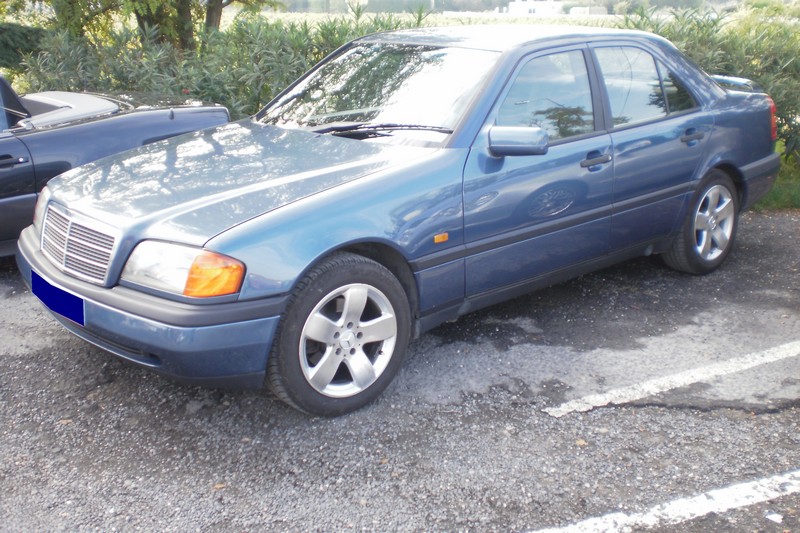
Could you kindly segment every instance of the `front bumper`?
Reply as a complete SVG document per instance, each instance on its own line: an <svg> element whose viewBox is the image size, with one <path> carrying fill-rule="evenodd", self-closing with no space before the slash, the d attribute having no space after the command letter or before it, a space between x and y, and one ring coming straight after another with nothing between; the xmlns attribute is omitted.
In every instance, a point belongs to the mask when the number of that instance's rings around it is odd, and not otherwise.
<svg viewBox="0 0 800 533"><path fill-rule="evenodd" d="M39 288L36 292L43 294L41 287L64 296L82 308L81 324L63 315L64 311L56 301L42 302L65 328L79 337L135 364L179 380L207 386L235 388L261 388L264 382L267 359L280 316L285 304L285 298L206 305L197 305L175 302L123 287L103 288L72 278L54 267L40 251L34 228L29 226L21 235L18 243L17 260L19 270L28 286L32 287L34 277Z"/></svg>

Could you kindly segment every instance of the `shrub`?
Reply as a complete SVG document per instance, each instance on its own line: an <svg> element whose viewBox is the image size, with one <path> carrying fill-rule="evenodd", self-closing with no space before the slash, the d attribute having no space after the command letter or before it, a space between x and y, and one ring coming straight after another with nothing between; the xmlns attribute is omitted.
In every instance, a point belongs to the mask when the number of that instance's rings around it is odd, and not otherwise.
<svg viewBox="0 0 800 533"><path fill-rule="evenodd" d="M49 89L80 90L122 93L133 91L217 102L227 106L235 118L253 113L316 62L352 38L377 31L422 26L427 14L421 7L411 17L392 14L367 15L361 4L350 4L350 15L326 18L315 23L272 21L251 13L238 17L227 30L202 36L196 50L181 53L167 43L159 43L155 34L124 29L114 31L101 42L91 42L85 37L71 37L64 33L48 33L41 42L41 51L27 56L25 74L17 78L17 85L31 90ZM787 154L800 155L800 53L800 32L796 31L798 8L775 1L761 0L761 9L746 9L727 15L695 9L673 11L669 17L644 8L621 19L620 26L650 31L665 36L708 72L747 77L760 82L774 98L778 109L779 133ZM8 38L6 31L0 38Z"/></svg>
<svg viewBox="0 0 800 533"><path fill-rule="evenodd" d="M49 90L67 90L71 91L92 90L100 90L104 89L100 74L99 61L88 42L75 39L65 32L55 32L46 35L41 42L42 49L39 53L28 57L24 60L25 72L20 78L23 86L32 91Z"/></svg>
<svg viewBox="0 0 800 533"><path fill-rule="evenodd" d="M324 19L318 23L270 21L254 14L238 17L225 31L202 35L195 51L180 52L168 43L159 42L155 32L124 29L114 31L101 43L92 43L85 37L71 36L64 32L50 33L43 39L41 51L25 58L26 73L17 80L17 86L31 91L46 90L71 90L104 92L114 94L147 93L171 99L186 98L218 103L228 106L234 119L254 113L285 87L326 55L351 39L373 32L421 25L425 17L423 11L404 18L389 14L366 16L362 8L354 6L350 15Z"/></svg>
<svg viewBox="0 0 800 533"><path fill-rule="evenodd" d="M4 68L13 72L17 72L21 71L22 61L24 56L37 52L39 49L40 43L45 33L42 28L29 27L11 23L0 23L0 68Z"/></svg>

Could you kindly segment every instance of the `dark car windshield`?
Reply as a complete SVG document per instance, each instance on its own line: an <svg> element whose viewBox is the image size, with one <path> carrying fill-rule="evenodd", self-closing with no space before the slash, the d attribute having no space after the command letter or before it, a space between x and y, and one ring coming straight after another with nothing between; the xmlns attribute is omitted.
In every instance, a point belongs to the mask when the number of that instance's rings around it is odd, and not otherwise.
<svg viewBox="0 0 800 533"><path fill-rule="evenodd" d="M498 55L494 52L457 48L387 43L360 43L346 50L322 65L284 95L258 114L261 121L269 124L320 129L330 133L352 131L353 126L388 125L405 126L405 129L434 130L444 133L455 128L481 83L496 61ZM323 125L341 125L340 129L328 126ZM373 128L374 131L392 128Z"/></svg>
<svg viewBox="0 0 800 533"><path fill-rule="evenodd" d="M13 90L8 82L0 75L0 131L13 127L20 119L29 117L30 115L27 110L23 107L16 94Z"/></svg>

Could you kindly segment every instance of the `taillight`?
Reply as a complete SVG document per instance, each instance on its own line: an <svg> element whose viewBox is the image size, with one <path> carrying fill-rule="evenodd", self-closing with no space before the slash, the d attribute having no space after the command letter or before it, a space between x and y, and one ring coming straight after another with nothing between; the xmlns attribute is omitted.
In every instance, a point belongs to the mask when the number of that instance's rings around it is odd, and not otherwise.
<svg viewBox="0 0 800 533"><path fill-rule="evenodd" d="M777 109L775 104L771 97L767 96L770 105L771 123L771 133L772 141L776 141L778 137L777 124L777 117L776 115Z"/></svg>

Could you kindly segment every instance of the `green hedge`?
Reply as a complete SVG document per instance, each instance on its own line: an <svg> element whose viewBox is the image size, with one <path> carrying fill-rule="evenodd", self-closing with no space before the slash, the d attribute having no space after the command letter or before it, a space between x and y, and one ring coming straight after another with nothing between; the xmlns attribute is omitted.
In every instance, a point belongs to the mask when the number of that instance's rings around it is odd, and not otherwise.
<svg viewBox="0 0 800 533"><path fill-rule="evenodd" d="M420 26L428 15L421 9L411 16L388 14L368 15L357 6L349 16L299 22L272 21L256 15L237 18L225 31L202 37L196 51L181 53L167 44L157 42L154 35L141 35L134 30L124 29L112 33L99 43L57 32L49 32L41 42L41 51L26 58L26 73L16 79L18 88L29 90L54 89L124 93L129 91L187 97L224 104L238 117L253 113L289 83L332 50L354 37L381 30ZM669 15L643 10L619 20L621 26L651 31L665 36L708 72L746 77L760 82L774 98L778 108L779 134L787 153L800 155L800 41L797 12L773 12L784 8L778 3L758 10L742 9L733 14L722 15L712 11L689 10L673 12ZM28 44L38 42L36 32L0 32L0 39L13 35L21 42L24 33Z"/></svg>
<svg viewBox="0 0 800 533"><path fill-rule="evenodd" d="M145 93L213 102L227 105L234 119L254 113L284 88L326 55L353 38L373 32L420 25L424 15L399 17L391 14L368 16L361 10L350 15L325 19L315 23L272 21L256 16L240 17L224 31L203 36L195 51L180 52L169 44L158 42L155 33L142 35L137 30L123 29L113 32L101 43L90 43L87 39L71 36L65 32L52 32L44 38L41 51L25 59L26 72L15 80L18 89L27 91L52 90L94 91L114 94Z"/></svg>

